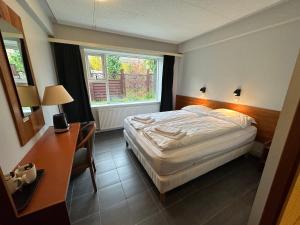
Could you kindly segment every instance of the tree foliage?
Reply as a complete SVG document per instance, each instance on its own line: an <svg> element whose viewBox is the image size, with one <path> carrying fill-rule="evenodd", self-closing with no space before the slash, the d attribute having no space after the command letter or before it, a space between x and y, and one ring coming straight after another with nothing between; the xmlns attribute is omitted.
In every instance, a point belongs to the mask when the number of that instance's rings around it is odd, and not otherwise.
<svg viewBox="0 0 300 225"><path fill-rule="evenodd" d="M120 57L118 56L112 55L108 55L106 58L107 69L107 73L108 73L110 79L117 79L117 78L120 73L121 68L121 64Z"/></svg>
<svg viewBox="0 0 300 225"><path fill-rule="evenodd" d="M127 59L126 61L122 61L121 66L125 73L130 74L134 74L145 75L149 72L151 74L156 74L157 65L157 61L154 59L140 59L132 58L131 60Z"/></svg>
<svg viewBox="0 0 300 225"><path fill-rule="evenodd" d="M101 57L99 56L89 55L88 58L90 66L91 69L97 71L102 71L102 64Z"/></svg>
<svg viewBox="0 0 300 225"><path fill-rule="evenodd" d="M157 64L155 59L145 59L145 61L144 61L146 69L150 71L151 74L156 74Z"/></svg>
<svg viewBox="0 0 300 225"><path fill-rule="evenodd" d="M22 57L19 51L12 51L8 56L9 63L15 65L17 73L18 72L24 72L24 67Z"/></svg>

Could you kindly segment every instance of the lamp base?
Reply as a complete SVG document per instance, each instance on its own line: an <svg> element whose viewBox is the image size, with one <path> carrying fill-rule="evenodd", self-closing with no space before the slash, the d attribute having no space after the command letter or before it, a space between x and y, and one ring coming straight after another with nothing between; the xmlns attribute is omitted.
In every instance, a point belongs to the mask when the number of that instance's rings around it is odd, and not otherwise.
<svg viewBox="0 0 300 225"><path fill-rule="evenodd" d="M53 115L53 121L54 129L55 133L63 133L69 131L69 123L68 125L66 117L64 113L61 113Z"/></svg>
<svg viewBox="0 0 300 225"><path fill-rule="evenodd" d="M67 128L61 128L63 129L59 128L54 128L55 133L63 133L69 131L70 128L69 123Z"/></svg>

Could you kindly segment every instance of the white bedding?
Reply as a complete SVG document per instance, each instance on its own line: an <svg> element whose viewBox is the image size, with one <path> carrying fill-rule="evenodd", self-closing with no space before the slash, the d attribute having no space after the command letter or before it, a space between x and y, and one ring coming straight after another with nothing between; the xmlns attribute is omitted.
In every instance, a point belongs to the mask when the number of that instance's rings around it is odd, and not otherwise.
<svg viewBox="0 0 300 225"><path fill-rule="evenodd" d="M164 151L168 149L173 149L205 141L234 131L242 129L240 126L234 123L219 119L213 117L205 116L203 117L187 118L180 120L173 120L168 122L164 122L163 125L164 127L169 128L168 127L177 129L181 131L183 135L182 138L173 138L170 136L163 135L156 131L157 125L148 127L143 130L143 134L154 144L160 149Z"/></svg>
<svg viewBox="0 0 300 225"><path fill-rule="evenodd" d="M235 149L252 142L255 138L257 129L253 126L234 131L230 133L219 136L212 139L182 147L175 149L162 151L158 147L154 145L143 135L141 130L137 130L132 126L127 118L124 123L124 128L130 137L138 147L142 154L158 175L165 176L177 173L177 172L206 161L218 156L228 153Z"/></svg>
<svg viewBox="0 0 300 225"><path fill-rule="evenodd" d="M195 118L200 116L195 113L182 110L176 110L175 111L159 112L155 113L143 114L138 116L147 116L151 117L154 121L151 123L144 123L134 120L134 116L131 116L127 117L127 121L129 121L132 126L136 129L142 129L152 125L159 124L163 122L173 121L178 120L185 118Z"/></svg>

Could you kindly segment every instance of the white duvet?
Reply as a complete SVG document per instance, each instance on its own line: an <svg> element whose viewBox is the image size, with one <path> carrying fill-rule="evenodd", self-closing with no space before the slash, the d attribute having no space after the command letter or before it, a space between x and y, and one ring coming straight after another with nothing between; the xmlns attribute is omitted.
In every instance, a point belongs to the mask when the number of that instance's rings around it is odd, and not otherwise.
<svg viewBox="0 0 300 225"><path fill-rule="evenodd" d="M138 116L149 116L154 121L151 123L145 123L134 120L134 116L131 116L127 117L127 119L134 128L138 130L143 129L150 126L171 121L175 121L187 118L196 118L200 116L195 113L182 110L176 110L174 111L158 112L156 113L142 114Z"/></svg>
<svg viewBox="0 0 300 225"><path fill-rule="evenodd" d="M172 149L193 144L211 139L243 128L240 126L234 123L219 119L213 117L205 116L203 117L197 117L184 119L180 120L165 122L164 121L163 126L177 128L181 130L181 132L186 133L182 138L178 140L161 135L155 131L156 125L151 126L146 128L142 131L145 137L146 137L163 151L163 150Z"/></svg>

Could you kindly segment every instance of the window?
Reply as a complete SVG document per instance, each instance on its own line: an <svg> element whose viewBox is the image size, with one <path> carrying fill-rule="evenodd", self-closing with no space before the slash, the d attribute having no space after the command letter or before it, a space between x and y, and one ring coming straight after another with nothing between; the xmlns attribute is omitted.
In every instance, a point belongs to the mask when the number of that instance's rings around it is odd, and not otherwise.
<svg viewBox="0 0 300 225"><path fill-rule="evenodd" d="M96 106L108 104L115 104L126 103L160 101L161 85L161 78L163 59L162 57L140 55L111 52L89 49L84 49L84 54L85 58L87 82L91 104L92 106Z"/></svg>
<svg viewBox="0 0 300 225"><path fill-rule="evenodd" d="M12 39L4 38L4 43L9 62L10 66L13 76L14 80L17 85L28 85L27 77L26 74L24 66L21 48L21 44L19 39Z"/></svg>

